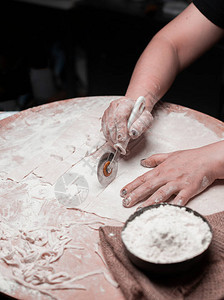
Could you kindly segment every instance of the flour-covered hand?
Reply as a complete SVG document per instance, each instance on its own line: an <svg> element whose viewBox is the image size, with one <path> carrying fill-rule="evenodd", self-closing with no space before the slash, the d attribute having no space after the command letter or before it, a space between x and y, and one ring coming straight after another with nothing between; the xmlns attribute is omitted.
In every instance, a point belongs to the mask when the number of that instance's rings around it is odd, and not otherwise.
<svg viewBox="0 0 224 300"><path fill-rule="evenodd" d="M149 110L146 108L142 114L135 121L129 129L127 127L128 120L135 103L135 100L130 99L126 97L123 97L116 100L112 101L108 108L106 109L102 118L102 129L105 137L109 143L113 146L116 144L120 144L125 150L128 142L130 138L134 139L138 137L150 127L153 118Z"/></svg>
<svg viewBox="0 0 224 300"><path fill-rule="evenodd" d="M167 201L173 196L174 196L172 203L185 206L190 199L204 190L217 179L224 179L224 141L223 141L212 144L194 149L173 152L171 153L153 155L148 158L141 161L141 165L145 167L154 168L125 186L121 191L121 196L124 197L123 204L126 207L131 207L140 202L142 202L140 207L142 207Z"/></svg>

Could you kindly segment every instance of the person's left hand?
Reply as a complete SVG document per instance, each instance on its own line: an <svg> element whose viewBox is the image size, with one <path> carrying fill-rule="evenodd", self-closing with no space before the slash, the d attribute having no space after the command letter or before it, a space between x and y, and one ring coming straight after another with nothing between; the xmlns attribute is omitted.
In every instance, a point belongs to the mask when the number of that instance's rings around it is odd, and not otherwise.
<svg viewBox="0 0 224 300"><path fill-rule="evenodd" d="M145 167L155 168L147 172L125 186L121 191L121 197L124 197L123 204L126 207L131 207L142 201L140 208L146 206L163 202L169 200L171 196L176 196L172 202L173 204L186 205L190 199L204 190L218 178L223 178L224 173L223 166L224 161L223 148L223 142L220 142L199 148L173 152L174 153L157 154L141 161L141 165Z"/></svg>

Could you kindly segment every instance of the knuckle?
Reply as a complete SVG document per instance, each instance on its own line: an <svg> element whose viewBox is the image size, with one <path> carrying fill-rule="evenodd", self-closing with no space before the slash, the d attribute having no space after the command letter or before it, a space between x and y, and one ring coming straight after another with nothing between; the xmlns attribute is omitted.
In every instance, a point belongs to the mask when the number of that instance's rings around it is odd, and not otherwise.
<svg viewBox="0 0 224 300"><path fill-rule="evenodd" d="M189 198L190 197L182 196L178 196L175 202L177 205L184 205L188 202Z"/></svg>
<svg viewBox="0 0 224 300"><path fill-rule="evenodd" d="M171 167L170 169L169 167L168 173L171 174L177 174L178 178L180 175L178 174L177 173L177 169L173 167ZM183 177L182 175L181 177Z"/></svg>
<svg viewBox="0 0 224 300"><path fill-rule="evenodd" d="M119 142L123 142L127 139L126 138L122 133L118 133L117 136L117 141Z"/></svg>
<svg viewBox="0 0 224 300"><path fill-rule="evenodd" d="M190 189L183 189L183 191L182 189L178 195L178 198L184 201L187 201L185 200L190 198L192 193Z"/></svg>
<svg viewBox="0 0 224 300"><path fill-rule="evenodd" d="M158 198L162 200L162 199L166 198L167 195L164 189L160 189L157 193Z"/></svg>
<svg viewBox="0 0 224 300"><path fill-rule="evenodd" d="M145 174L139 177L140 184L145 184L147 181L146 175Z"/></svg>
<svg viewBox="0 0 224 300"><path fill-rule="evenodd" d="M159 177L160 176L160 172L159 167L158 167L154 169L153 172L155 174L152 174L156 177Z"/></svg>
<svg viewBox="0 0 224 300"><path fill-rule="evenodd" d="M157 165L156 161L154 157L151 157L147 159L147 164L150 166L156 166Z"/></svg>
<svg viewBox="0 0 224 300"><path fill-rule="evenodd" d="M117 99L113 101L112 101L109 106L111 108L115 107L119 104L120 100L121 99Z"/></svg>
<svg viewBox="0 0 224 300"><path fill-rule="evenodd" d="M126 128L124 124L119 124L119 126L117 126L117 137L118 141L121 141L122 142L126 140L127 138Z"/></svg>
<svg viewBox="0 0 224 300"><path fill-rule="evenodd" d="M134 200L135 201L139 196L140 195L136 194L137 193L133 191L133 192L130 193L129 196L131 200L132 204Z"/></svg>
<svg viewBox="0 0 224 300"><path fill-rule="evenodd" d="M177 188L177 186L175 184L171 183L170 185L166 185L166 193L170 195L171 194L176 192Z"/></svg>

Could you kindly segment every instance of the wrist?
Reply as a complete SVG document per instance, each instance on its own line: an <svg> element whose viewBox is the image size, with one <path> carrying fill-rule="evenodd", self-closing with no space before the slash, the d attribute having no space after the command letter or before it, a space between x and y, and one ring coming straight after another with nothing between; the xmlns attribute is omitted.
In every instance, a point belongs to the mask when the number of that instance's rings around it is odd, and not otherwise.
<svg viewBox="0 0 224 300"><path fill-rule="evenodd" d="M213 144L211 144L210 152L213 157L214 155L214 168L213 170L215 179L224 179L224 141L220 141ZM212 158L210 157L207 158L211 160L209 161L212 161Z"/></svg>
<svg viewBox="0 0 224 300"><path fill-rule="evenodd" d="M125 95L126 98L132 99L136 101L140 96L143 96L145 99L146 108L151 112L154 106L159 100L159 99L156 95L156 93L152 93L154 92L143 87L138 85L138 87L136 88L129 87Z"/></svg>
<svg viewBox="0 0 224 300"><path fill-rule="evenodd" d="M147 94L140 93L138 94L125 94L125 97L132 100L136 101L140 96L143 96L145 99L145 105L146 109L150 112L152 111L155 104L159 101L154 95L149 92L147 92Z"/></svg>

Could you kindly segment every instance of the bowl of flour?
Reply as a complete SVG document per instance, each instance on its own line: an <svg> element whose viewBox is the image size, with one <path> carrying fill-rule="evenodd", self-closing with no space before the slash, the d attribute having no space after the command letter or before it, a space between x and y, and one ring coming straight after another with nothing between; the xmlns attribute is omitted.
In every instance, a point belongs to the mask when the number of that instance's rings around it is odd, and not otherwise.
<svg viewBox="0 0 224 300"><path fill-rule="evenodd" d="M195 211L187 207L163 203L146 207L134 213L126 222L122 230L121 237L127 254L129 258L135 265L144 270L157 274L167 274L183 272L202 262L207 253L212 240L212 230L210 225L205 218Z"/></svg>

